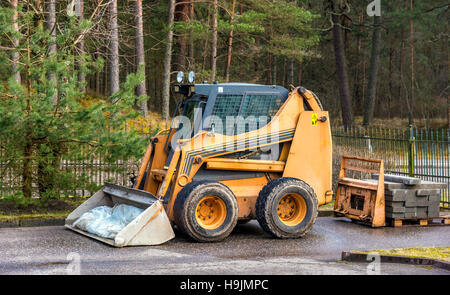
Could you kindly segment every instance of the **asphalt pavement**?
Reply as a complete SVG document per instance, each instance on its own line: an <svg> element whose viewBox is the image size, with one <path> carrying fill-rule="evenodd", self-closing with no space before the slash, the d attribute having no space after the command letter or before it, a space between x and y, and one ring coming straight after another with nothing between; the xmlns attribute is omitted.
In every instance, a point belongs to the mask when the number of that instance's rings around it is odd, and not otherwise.
<svg viewBox="0 0 450 295"><path fill-rule="evenodd" d="M0 274L383 274L450 274L450 272L436 268L387 263L352 263L340 261L341 251L382 249L427 246L450 246L450 226L386 228L375 229L351 222L344 218L318 218L311 232L302 239L288 240L273 239L261 229L256 221L238 226L226 241L218 243L195 243L176 231L176 238L160 246L115 248L68 230L61 226L18 228L0 228Z"/></svg>

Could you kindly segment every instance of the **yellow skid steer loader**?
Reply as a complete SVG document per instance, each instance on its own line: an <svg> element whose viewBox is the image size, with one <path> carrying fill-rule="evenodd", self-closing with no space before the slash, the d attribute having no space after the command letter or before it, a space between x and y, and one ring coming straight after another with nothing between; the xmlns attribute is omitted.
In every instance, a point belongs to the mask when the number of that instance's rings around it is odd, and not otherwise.
<svg viewBox="0 0 450 295"><path fill-rule="evenodd" d="M198 242L211 242L223 240L231 233L237 223L256 219L265 231L278 238L299 238L309 232L316 220L319 205L332 202L332 147L329 116L314 93L302 87L293 88L291 92L282 87L239 83L221 84L176 84L173 91L184 96L175 111L183 116L175 117L170 129L162 131L152 137L142 162L138 176L132 188L127 188L108 184L69 215L66 220L66 227L118 247L133 245L154 245L163 243L174 237L172 226ZM145 210L112 239L101 238L75 227L74 222L85 213L98 206L113 206L119 204L128 204Z"/></svg>

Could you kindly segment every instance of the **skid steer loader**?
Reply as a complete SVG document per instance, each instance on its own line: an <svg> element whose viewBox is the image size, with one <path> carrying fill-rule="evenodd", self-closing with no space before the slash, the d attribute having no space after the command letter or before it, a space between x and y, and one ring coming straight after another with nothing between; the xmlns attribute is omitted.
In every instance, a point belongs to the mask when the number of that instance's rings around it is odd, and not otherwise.
<svg viewBox="0 0 450 295"><path fill-rule="evenodd" d="M176 110L182 115L174 118L170 129L161 131L151 139L144 157L136 180L132 189L108 184L68 216L66 220L66 227L115 246L154 245L164 243L175 236L171 225L198 242L213 242L225 239L237 224L256 219L265 231L278 238L296 238L304 236L312 227L316 220L319 205L332 202L332 143L328 112L323 110L321 103L314 93L302 87L293 88L290 92L283 87L251 84L233 83L215 84L179 84L174 86L174 91L183 97ZM82 214L95 207L103 205L112 206L123 203L133 205L146 210L112 239L104 239L76 228L72 225Z"/></svg>

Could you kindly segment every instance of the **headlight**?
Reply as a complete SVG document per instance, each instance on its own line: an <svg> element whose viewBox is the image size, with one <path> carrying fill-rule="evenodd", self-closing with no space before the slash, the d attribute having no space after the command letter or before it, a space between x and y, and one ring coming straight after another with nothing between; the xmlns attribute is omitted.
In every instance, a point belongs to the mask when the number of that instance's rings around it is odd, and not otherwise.
<svg viewBox="0 0 450 295"><path fill-rule="evenodd" d="M194 82L196 77L195 78L195 73L192 71L190 71L188 75L188 79L189 83L193 83Z"/></svg>
<svg viewBox="0 0 450 295"><path fill-rule="evenodd" d="M178 71L177 77L177 81L178 83L182 83L184 79L184 74L181 70L179 73Z"/></svg>

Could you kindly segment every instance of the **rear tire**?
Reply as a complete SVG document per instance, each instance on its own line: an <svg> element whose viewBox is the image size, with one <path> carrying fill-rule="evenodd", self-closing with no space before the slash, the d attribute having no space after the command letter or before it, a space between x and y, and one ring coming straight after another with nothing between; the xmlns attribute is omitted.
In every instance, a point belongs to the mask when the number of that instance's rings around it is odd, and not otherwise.
<svg viewBox="0 0 450 295"><path fill-rule="evenodd" d="M201 242L214 242L223 240L229 235L237 224L238 214L238 206L236 198L231 190L226 186L218 182L204 181L192 182L185 186L179 193L175 201L174 208L174 221L180 230L195 240Z"/></svg>
<svg viewBox="0 0 450 295"><path fill-rule="evenodd" d="M312 188L305 182L295 178L282 177L271 181L260 191L256 204L256 216L259 223L264 230L275 237L280 238L299 238L304 236L310 231L316 220L318 213L318 202L315 194Z"/></svg>

